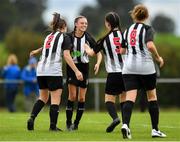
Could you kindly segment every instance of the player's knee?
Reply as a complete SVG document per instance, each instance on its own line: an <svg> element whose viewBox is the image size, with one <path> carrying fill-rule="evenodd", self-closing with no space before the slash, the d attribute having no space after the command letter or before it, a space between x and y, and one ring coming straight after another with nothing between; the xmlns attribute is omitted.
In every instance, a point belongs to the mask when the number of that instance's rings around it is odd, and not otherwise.
<svg viewBox="0 0 180 142"><path fill-rule="evenodd" d="M156 95L149 95L148 97L148 101L153 101L157 100L157 99Z"/></svg>
<svg viewBox="0 0 180 142"><path fill-rule="evenodd" d="M76 101L76 95L74 94L69 94L69 100L72 101Z"/></svg>
<svg viewBox="0 0 180 142"><path fill-rule="evenodd" d="M39 99L41 100L46 104L48 102L49 96L48 95L46 96L40 96Z"/></svg>
<svg viewBox="0 0 180 142"><path fill-rule="evenodd" d="M79 97L78 101L81 102L85 102L85 97Z"/></svg>

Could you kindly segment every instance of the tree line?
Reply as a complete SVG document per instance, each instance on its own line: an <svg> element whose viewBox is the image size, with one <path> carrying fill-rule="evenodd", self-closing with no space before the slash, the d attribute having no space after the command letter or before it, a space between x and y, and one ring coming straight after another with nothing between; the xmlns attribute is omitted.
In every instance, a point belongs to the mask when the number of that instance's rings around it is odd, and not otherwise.
<svg viewBox="0 0 180 142"><path fill-rule="evenodd" d="M42 15L47 6L47 0L1 0L0 9L0 41L4 42L4 48L3 52L0 48L1 55L5 55L4 52L9 53L14 53L18 56L20 63L19 61L21 67L26 64L29 56L29 52L32 50L42 46L44 36L46 33L47 25L46 27L43 21ZM176 28L174 22L171 18L164 15L159 14L151 20L151 24L157 33L158 33L155 39L155 42L159 51L165 60L165 67L161 71L161 77L180 77L180 72L177 70L180 68L180 64L178 62L180 59L180 44L179 42L180 38L173 35ZM79 13L87 17L90 26L88 28L89 32L93 34L97 39L104 34L104 16L106 12L113 11L117 12L119 14L121 23L122 30L128 27L132 22L129 13L133 6L140 2L137 0L97 0L97 5L92 7L93 6L85 6ZM177 86L173 91L169 88L163 86L159 94L163 94L167 98L163 98L166 104L169 98L170 101L169 92L172 92L173 96L178 97L177 90ZM106 77L106 73L102 69L97 77ZM93 69L94 59L93 58L89 69ZM176 104L180 105L176 98L171 101L171 102L175 101L175 105ZM93 71L90 71L90 76L94 77ZM1 60L1 65L6 63Z"/></svg>

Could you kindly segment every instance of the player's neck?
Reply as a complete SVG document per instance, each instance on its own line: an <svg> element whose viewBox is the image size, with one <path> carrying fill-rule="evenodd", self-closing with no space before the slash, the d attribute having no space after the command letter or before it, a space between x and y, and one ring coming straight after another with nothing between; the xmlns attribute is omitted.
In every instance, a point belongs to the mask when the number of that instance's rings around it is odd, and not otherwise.
<svg viewBox="0 0 180 142"><path fill-rule="evenodd" d="M142 21L138 20L135 20L135 23L143 23L144 25L145 21L146 20L140 20Z"/></svg>
<svg viewBox="0 0 180 142"><path fill-rule="evenodd" d="M76 31L75 34L76 37L82 37L84 33L83 31Z"/></svg>

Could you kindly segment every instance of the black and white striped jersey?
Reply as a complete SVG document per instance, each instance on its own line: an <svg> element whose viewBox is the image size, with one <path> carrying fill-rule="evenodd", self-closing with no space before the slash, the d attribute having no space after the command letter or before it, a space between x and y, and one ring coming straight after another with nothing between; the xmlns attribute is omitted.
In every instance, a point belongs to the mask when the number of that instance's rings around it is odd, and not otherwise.
<svg viewBox="0 0 180 142"><path fill-rule="evenodd" d="M62 76L62 60L63 50L69 50L72 48L72 44L69 36L59 32L55 32L50 34L45 38L43 47L42 54L38 63L37 70L37 76Z"/></svg>
<svg viewBox="0 0 180 142"><path fill-rule="evenodd" d="M125 60L123 68L123 74L140 74L144 75L147 74L151 74L155 73L155 69L153 59L151 53L148 49L146 45L147 42L149 41L153 41L153 32L152 27L149 26L141 23L133 23L124 33L124 38L126 42L127 46L127 52L125 56Z"/></svg>
<svg viewBox="0 0 180 142"><path fill-rule="evenodd" d="M123 60L122 55L120 53L120 48L125 46L125 43L121 31L117 30L110 32L104 39L104 41L94 49L95 53L97 53L101 50L103 50L105 62L106 71L109 73L120 72L122 72Z"/></svg>
<svg viewBox="0 0 180 142"><path fill-rule="evenodd" d="M91 48L95 48L96 46L96 42L92 36L86 32L81 36L83 37L76 37L74 34L74 32L72 32L68 34L71 38L72 44L73 42L73 47L71 51L71 55L73 59L74 63L89 63L89 58L83 47L85 43L89 45Z"/></svg>

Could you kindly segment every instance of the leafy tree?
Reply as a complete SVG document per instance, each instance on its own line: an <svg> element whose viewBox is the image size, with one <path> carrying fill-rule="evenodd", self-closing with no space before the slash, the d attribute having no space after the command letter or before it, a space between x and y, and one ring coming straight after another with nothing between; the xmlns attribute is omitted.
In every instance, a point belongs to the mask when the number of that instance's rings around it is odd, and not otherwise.
<svg viewBox="0 0 180 142"><path fill-rule="evenodd" d="M159 14L159 15L156 16L152 21L152 25L155 30L156 31L160 33L174 33L175 29L175 24L173 20L171 18L164 15Z"/></svg>
<svg viewBox="0 0 180 142"><path fill-rule="evenodd" d="M9 1L5 0L1 0L0 9L0 24L1 22L0 31L0 39L2 39L5 34L5 33L9 28L12 24L13 26L13 21L15 21L16 15L17 12L15 7L12 5L11 4Z"/></svg>
<svg viewBox="0 0 180 142"><path fill-rule="evenodd" d="M45 9L46 0L12 0L14 1L14 5L17 9L17 14L16 25L19 25L24 28L30 30L42 31L44 27L44 26L42 18L42 14Z"/></svg>
<svg viewBox="0 0 180 142"><path fill-rule="evenodd" d="M161 56L164 58L165 64L165 65L161 71L161 77L179 77L180 75L180 73L178 69L180 68L180 65L178 61L180 60L180 41L179 43L180 37L170 34L157 34L155 39L155 43Z"/></svg>
<svg viewBox="0 0 180 142"><path fill-rule="evenodd" d="M36 33L31 31L23 30L21 28L17 27L12 27L8 32L6 35L5 39L6 51L7 49L8 53L12 53L16 54L19 60L20 67L21 66L23 66L27 64L27 59L28 61L30 51L34 50L32 49L38 49L36 48L42 47L43 43L43 37Z"/></svg>
<svg viewBox="0 0 180 142"><path fill-rule="evenodd" d="M0 9L0 24L1 22L0 31L0 40L3 39L4 36L11 26L18 26L22 28L27 30L40 31L44 30L44 26L42 18L42 14L46 7L45 6L47 0L1 0Z"/></svg>
<svg viewBox="0 0 180 142"><path fill-rule="evenodd" d="M88 30L95 35L97 35L101 30L101 28L104 24L104 17L106 13L110 11L114 11L118 13L120 17L121 26L124 28L125 28L130 25L131 21L131 18L128 13L133 7L138 2L135 0L125 0L127 1L121 0L97 0L97 2L98 2L96 7L92 7L88 6L84 7L80 13L82 15L86 16L88 20L89 24L90 25Z"/></svg>

